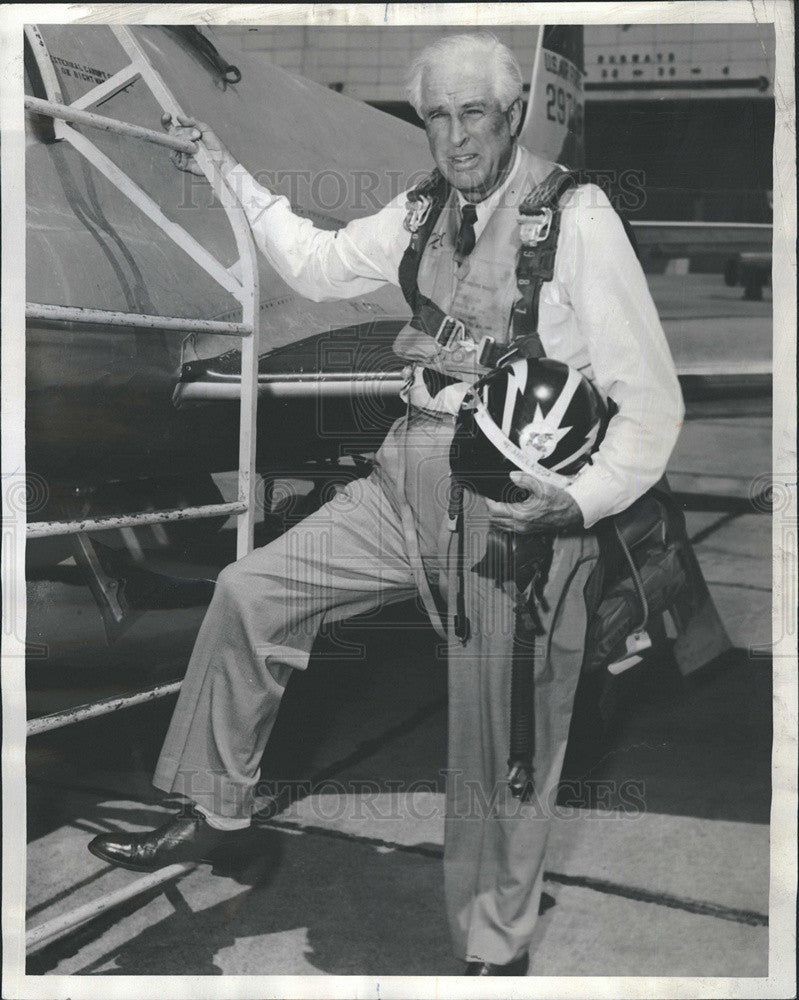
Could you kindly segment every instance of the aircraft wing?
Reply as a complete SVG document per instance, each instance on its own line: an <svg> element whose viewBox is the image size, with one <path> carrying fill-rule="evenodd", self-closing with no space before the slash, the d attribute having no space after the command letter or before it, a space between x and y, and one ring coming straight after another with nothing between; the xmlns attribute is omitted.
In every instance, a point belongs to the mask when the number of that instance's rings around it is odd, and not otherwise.
<svg viewBox="0 0 799 1000"><path fill-rule="evenodd" d="M752 253L771 254L773 227L770 223L667 221L635 221L631 224L640 252L668 257L687 257L705 255Z"/></svg>

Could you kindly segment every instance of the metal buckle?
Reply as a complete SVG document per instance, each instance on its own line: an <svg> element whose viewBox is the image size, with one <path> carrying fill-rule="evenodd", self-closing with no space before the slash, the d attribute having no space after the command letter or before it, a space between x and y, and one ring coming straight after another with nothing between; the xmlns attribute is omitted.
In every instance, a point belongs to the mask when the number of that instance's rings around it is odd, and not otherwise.
<svg viewBox="0 0 799 1000"><path fill-rule="evenodd" d="M412 233L416 233L426 220L430 212L433 200L424 195L419 195L416 199L407 203L408 212L404 221L405 228Z"/></svg>
<svg viewBox="0 0 799 1000"><path fill-rule="evenodd" d="M511 360L517 355L519 354L519 347L512 346L507 352L498 358L495 364L495 368L500 368Z"/></svg>
<svg viewBox="0 0 799 1000"><path fill-rule="evenodd" d="M446 350L451 350L456 341L465 339L466 329L465 324L461 321L447 314L442 320L437 332L434 338L437 343Z"/></svg>
<svg viewBox="0 0 799 1000"><path fill-rule="evenodd" d="M492 367L490 356L493 347L495 343L495 339L489 335L483 337L478 346L478 354L477 361L480 366L485 367Z"/></svg>
<svg viewBox="0 0 799 1000"><path fill-rule="evenodd" d="M525 214L519 216L520 234L521 241L526 245L534 245L542 242L549 237L553 216L552 209L544 207L529 215Z"/></svg>

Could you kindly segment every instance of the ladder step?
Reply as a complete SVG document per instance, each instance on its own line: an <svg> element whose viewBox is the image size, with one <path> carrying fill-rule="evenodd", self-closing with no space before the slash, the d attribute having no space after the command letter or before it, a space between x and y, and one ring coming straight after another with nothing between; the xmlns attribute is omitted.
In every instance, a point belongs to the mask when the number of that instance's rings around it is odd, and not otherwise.
<svg viewBox="0 0 799 1000"><path fill-rule="evenodd" d="M237 322L208 320L121 312L35 303L26 303L26 319L57 323L69 323L150 329L158 331L195 332L240 337L251 337L253 328L247 324Z"/></svg>
<svg viewBox="0 0 799 1000"><path fill-rule="evenodd" d="M144 140L163 147L191 154L197 153L197 143L116 119L26 95L24 103L27 110L64 121L96 128L105 131Z"/></svg>
<svg viewBox="0 0 799 1000"><path fill-rule="evenodd" d="M62 536L92 531L115 529L126 527L139 527L153 524L210 518L224 515L241 514L247 512L248 504L241 501L127 515L111 516L73 521L30 522L27 526L27 538Z"/></svg>

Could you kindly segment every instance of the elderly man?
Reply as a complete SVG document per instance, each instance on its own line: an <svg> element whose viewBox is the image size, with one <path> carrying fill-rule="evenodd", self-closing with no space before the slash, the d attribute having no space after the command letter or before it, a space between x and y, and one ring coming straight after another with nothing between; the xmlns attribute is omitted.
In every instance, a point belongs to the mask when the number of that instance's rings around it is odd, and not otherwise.
<svg viewBox="0 0 799 1000"><path fill-rule="evenodd" d="M94 854L125 868L148 871L179 860L202 860L248 823L262 756L291 670L304 668L321 621L339 620L420 593L435 625L448 633L450 656L447 807L444 864L446 904L455 950L471 975L524 975L539 903L552 800L562 765L587 626L583 588L598 556L593 524L626 508L662 475L684 412L672 360L639 264L608 198L592 184L571 189L560 201L560 232L553 275L541 291L536 338L541 352L584 373L616 408L595 459L565 489L514 474L530 495L516 503L476 499L468 511L465 597L470 633L457 632L434 592L453 594L453 535L448 505L449 454L457 412L468 385L490 370L508 344L517 291L519 203L557 168L517 144L522 115L522 77L513 54L490 35L452 35L428 47L414 63L409 79L409 97L424 123L445 201L415 261L408 231L418 229L402 195L373 216L352 222L336 233L323 231L293 214L287 200L259 187L206 127L184 121L176 132L203 140L248 213L258 247L293 289L315 300L362 295L389 281L457 323L459 351L437 340L420 310L398 336L395 349L409 363L408 414L392 426L377 456L374 472L276 540L223 570L198 637L155 776L158 789L186 794L197 806L150 834L104 834L89 845ZM513 627L503 591L475 572L491 527L520 535L549 531L555 543L541 607L545 635L535 654L535 799L513 799L506 780ZM196 171L191 158L176 153L177 166Z"/></svg>

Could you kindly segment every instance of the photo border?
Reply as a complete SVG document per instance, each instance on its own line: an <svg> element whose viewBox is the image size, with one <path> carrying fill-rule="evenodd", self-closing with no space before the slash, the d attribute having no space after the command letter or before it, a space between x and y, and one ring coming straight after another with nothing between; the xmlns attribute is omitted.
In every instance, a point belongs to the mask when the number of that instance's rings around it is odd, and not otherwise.
<svg viewBox="0 0 799 1000"><path fill-rule="evenodd" d="M2 358L3 608L14 628L4 627L2 639L3 777L2 996L10 998L107 998L155 995L163 998L270 997L354 997L406 1000L410 997L571 997L786 997L795 995L797 740L796 632L791 601L795 601L796 537L796 202L794 24L790 1L713 3L706 2L638 3L596 3L223 5L169 4L5 5L0 11L3 250L2 265ZM25 517L8 498L25 494L24 414L25 248L24 164L24 119L22 97L22 27L24 23L271 24L300 25L457 25L469 27L549 23L617 24L623 18L626 24L774 22L776 39L774 169L774 241L773 245L774 385L772 476L787 491L788 504L779 514L792 530L793 550L786 547L784 532L773 530L774 700L768 978L600 978L538 977L504 983L460 977L286 976L27 976L24 971L25 858L25 645Z"/></svg>

